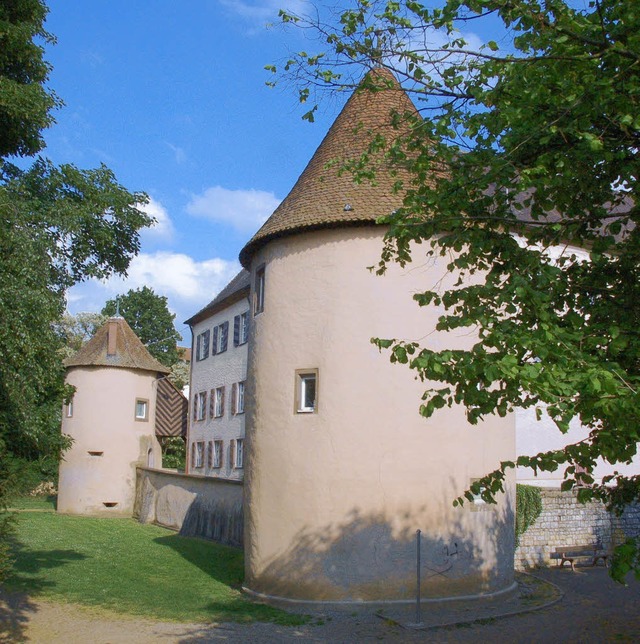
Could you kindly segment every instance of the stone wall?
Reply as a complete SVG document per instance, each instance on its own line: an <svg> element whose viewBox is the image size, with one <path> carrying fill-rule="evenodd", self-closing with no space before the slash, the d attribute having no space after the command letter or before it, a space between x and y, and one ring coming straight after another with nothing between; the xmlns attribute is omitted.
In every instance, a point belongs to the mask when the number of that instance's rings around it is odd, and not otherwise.
<svg viewBox="0 0 640 644"><path fill-rule="evenodd" d="M574 492L563 492L559 490L541 488L542 507L541 515L520 539L520 544L515 553L515 568L520 569L538 566L547 566L556 562L549 557L551 553L557 546L584 545L599 542L609 551L628 537L640 535L640 506L629 507L621 517L617 517L606 510L602 503L594 501L586 504L579 503Z"/></svg>
<svg viewBox="0 0 640 644"><path fill-rule="evenodd" d="M143 523L155 523L178 531L185 536L194 536L213 540L225 544L241 547L243 543L243 487L242 482L137 467L137 473L134 517Z"/></svg>

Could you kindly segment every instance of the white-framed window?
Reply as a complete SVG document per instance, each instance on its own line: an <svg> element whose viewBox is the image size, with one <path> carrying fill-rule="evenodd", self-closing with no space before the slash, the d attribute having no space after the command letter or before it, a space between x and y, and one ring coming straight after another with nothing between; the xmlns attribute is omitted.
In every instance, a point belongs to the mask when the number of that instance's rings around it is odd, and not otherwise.
<svg viewBox="0 0 640 644"><path fill-rule="evenodd" d="M234 346L239 346L246 343L248 341L249 327L249 312L247 311L234 317Z"/></svg>
<svg viewBox="0 0 640 644"><path fill-rule="evenodd" d="M202 468L204 465L204 455L205 445L204 441L199 441L194 444L192 450L192 460L194 468Z"/></svg>
<svg viewBox="0 0 640 644"><path fill-rule="evenodd" d="M69 418L73 417L73 399L71 399L64 405L64 409L65 417Z"/></svg>
<svg viewBox="0 0 640 644"><path fill-rule="evenodd" d="M223 386L213 389L211 392L211 403L210 416L213 418L221 418L224 414L224 409L225 387Z"/></svg>
<svg viewBox="0 0 640 644"><path fill-rule="evenodd" d="M213 328L213 338L212 355L226 352L228 345L228 336L229 322L226 321L218 325Z"/></svg>
<svg viewBox="0 0 640 644"><path fill-rule="evenodd" d="M200 361L207 358L209 356L210 334L210 330L208 329L196 337L196 360Z"/></svg>
<svg viewBox="0 0 640 644"><path fill-rule="evenodd" d="M231 414L235 415L244 413L245 409L245 381L240 381L232 385L232 391Z"/></svg>
<svg viewBox="0 0 640 644"><path fill-rule="evenodd" d="M218 469L222 467L223 461L223 441L218 439L213 441L213 451L212 468Z"/></svg>
<svg viewBox="0 0 640 644"><path fill-rule="evenodd" d="M230 465L232 469L239 469L243 468L244 464L244 439L234 439L230 441Z"/></svg>
<svg viewBox="0 0 640 644"><path fill-rule="evenodd" d="M313 413L317 412L318 380L318 369L306 369L296 371L296 401L295 408L298 413Z"/></svg>
<svg viewBox="0 0 640 644"><path fill-rule="evenodd" d="M148 421L149 401L145 399L141 399L137 398L135 404L135 417L136 421Z"/></svg>
<svg viewBox="0 0 640 644"><path fill-rule="evenodd" d="M194 420L199 421L205 420L206 414L206 405L207 391L196 393L194 399L194 407L193 416Z"/></svg>
<svg viewBox="0 0 640 644"><path fill-rule="evenodd" d="M256 270L254 285L254 316L264 311L265 297L265 266L263 265Z"/></svg>

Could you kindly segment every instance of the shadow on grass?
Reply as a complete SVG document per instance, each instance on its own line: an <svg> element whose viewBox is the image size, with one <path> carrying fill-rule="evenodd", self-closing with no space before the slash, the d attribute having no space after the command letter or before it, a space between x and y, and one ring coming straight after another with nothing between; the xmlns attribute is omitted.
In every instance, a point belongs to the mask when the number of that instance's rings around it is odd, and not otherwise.
<svg viewBox="0 0 640 644"><path fill-rule="evenodd" d="M85 559L85 555L73 550L30 550L14 539L11 543L12 554L14 561L11 573L0 589L0 642L9 642L22 641L26 626L29 621L29 614L37 612L37 606L29 596L40 592L56 584L37 576L39 572L62 566L73 561Z"/></svg>
<svg viewBox="0 0 640 644"><path fill-rule="evenodd" d="M212 600L204 608L210 619L216 621L230 621L242 623L257 621L266 621L286 625L299 625L308 622L308 616L293 614L262 604L255 602L240 594L244 575L244 555L241 549L195 538L175 535L156 538L154 542L172 549L188 562L196 566L215 581L227 587L215 597L216 593L212 591Z"/></svg>

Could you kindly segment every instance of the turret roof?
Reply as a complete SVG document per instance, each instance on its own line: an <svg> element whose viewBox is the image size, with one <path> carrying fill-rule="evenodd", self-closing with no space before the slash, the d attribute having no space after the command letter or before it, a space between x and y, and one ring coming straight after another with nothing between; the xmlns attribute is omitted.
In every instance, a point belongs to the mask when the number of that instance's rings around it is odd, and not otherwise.
<svg viewBox="0 0 640 644"><path fill-rule="evenodd" d="M120 317L114 317L109 319L81 349L73 356L64 361L65 367L84 366L102 366L143 370L167 374L171 371L152 356L135 333L124 319ZM109 343L111 333L115 333L115 338Z"/></svg>
<svg viewBox="0 0 640 644"><path fill-rule="evenodd" d="M307 230L329 227L374 223L378 217L389 214L402 205L402 195L394 192L394 185L399 178L407 182L408 174L399 167L393 172L381 153L372 159L377 166L374 181L354 182L351 171L339 171L345 162L358 160L378 133L390 141L397 139L400 133L392 125L393 114L417 114L416 108L391 72L380 68L370 72L349 99L305 169L288 195L240 253L240 261L245 268L249 267L252 255L271 239Z"/></svg>

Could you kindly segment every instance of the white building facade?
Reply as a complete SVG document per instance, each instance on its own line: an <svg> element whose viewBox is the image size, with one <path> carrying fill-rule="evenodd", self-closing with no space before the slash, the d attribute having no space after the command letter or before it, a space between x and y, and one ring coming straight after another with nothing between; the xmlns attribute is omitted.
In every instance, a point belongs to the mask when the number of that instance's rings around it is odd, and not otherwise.
<svg viewBox="0 0 640 644"><path fill-rule="evenodd" d="M247 360L250 317L249 312L249 274L242 270L219 295L203 309L186 321L192 329L192 352L190 390L190 407L187 449L187 473L236 480L243 480L245 457L245 415Z"/></svg>

